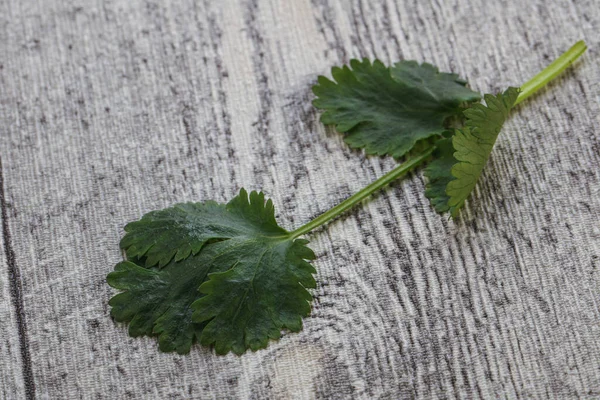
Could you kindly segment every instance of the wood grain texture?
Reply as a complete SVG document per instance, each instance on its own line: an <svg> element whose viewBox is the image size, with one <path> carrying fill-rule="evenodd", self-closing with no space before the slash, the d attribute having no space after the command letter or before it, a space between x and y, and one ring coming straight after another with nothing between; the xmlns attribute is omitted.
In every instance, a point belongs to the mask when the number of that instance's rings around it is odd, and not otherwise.
<svg viewBox="0 0 600 400"><path fill-rule="evenodd" d="M18 269L14 261L14 253L10 245L10 233L8 229L8 204L3 187L3 179L1 161L0 162L0 221L2 225L2 235L0 235L0 246L2 250L0 258L0 362L3 372L0 376L0 392L5 398L9 395L22 398L26 396L25 379L31 381L31 365L27 347L26 333L23 315L24 308L22 300L20 284L21 280ZM24 364L29 368L25 371Z"/></svg>
<svg viewBox="0 0 600 400"><path fill-rule="evenodd" d="M3 242L0 271L1 398L140 398L274 398L390 399L407 398L592 398L600 396L600 224L600 151L598 128L600 121L600 11L595 0L452 1L382 0L271 0L183 1L6 0L0 3L0 152L9 244ZM129 339L125 327L110 320L107 302L114 292L105 284L105 276L121 258L118 245L123 225L148 211L184 201L229 200L241 187L264 190L275 202L278 221L286 228L296 227L344 199L394 166L393 160L366 157L346 147L338 134L320 125L310 89L317 76L354 57L378 57L386 63L402 59L427 61L467 78L477 91L494 92L524 82L578 39L586 39L590 49L579 63L546 89L516 109L500 137L477 190L457 222L435 214L423 194L423 175L415 173L309 237L317 254L318 286L312 312L300 334L288 334L264 350L242 356L219 356L197 345L188 356L159 353L154 339ZM18 321L19 296L10 295L15 270L21 276L22 325Z"/></svg>

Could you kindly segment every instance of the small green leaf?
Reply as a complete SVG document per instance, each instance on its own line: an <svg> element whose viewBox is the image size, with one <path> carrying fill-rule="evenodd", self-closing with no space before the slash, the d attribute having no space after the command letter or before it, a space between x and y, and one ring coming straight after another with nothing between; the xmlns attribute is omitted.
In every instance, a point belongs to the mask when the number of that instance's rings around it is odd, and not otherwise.
<svg viewBox="0 0 600 400"><path fill-rule="evenodd" d="M318 77L318 84L313 87L313 92L317 97L313 103L317 108L325 110L321 117L322 123L335 125L338 131L345 134L345 140L352 148L364 148L367 154L382 155L390 155L396 158L404 157L419 141L437 135L441 135L446 129L444 125L447 119L460 113L463 105L480 99L480 95L466 87L466 82L454 74L440 73L436 67L425 63L420 65L414 61L402 61L389 68L377 60L372 63L366 59L362 61L352 60L350 66L334 67L331 72L335 82L322 76Z"/></svg>
<svg viewBox="0 0 600 400"><path fill-rule="evenodd" d="M432 205L436 211L441 213L449 211L450 208L448 204L449 197L446 193L447 184L455 178L451 174L451 170L456 161L453 155L454 149L452 142L452 138L444 138L436 142L436 148L433 154L433 160L424 168L424 173L428 180L426 186L425 195L429 198Z"/></svg>
<svg viewBox="0 0 600 400"><path fill-rule="evenodd" d="M429 181L426 193L435 209L440 212L449 211L453 217L457 216L460 209L476 185L504 123L519 94L519 89L511 87L501 94L494 96L489 94L484 96L487 105L476 104L463 112L467 119L465 129L456 130L452 140L452 147L450 147L447 139L438 142L435 157L425 171Z"/></svg>
<svg viewBox="0 0 600 400"><path fill-rule="evenodd" d="M253 350L266 347L268 340L279 338L281 329L300 330L302 323L301 318L309 314L311 297L307 289L315 286L314 269L307 261L314 259L314 254L306 245L308 241L301 239L293 239L287 231L276 224L272 201L265 201L264 193L242 191L225 206L214 202L178 204L174 207L146 214L141 220L127 225L128 232L122 242L131 260L119 263L107 278L109 285L124 291L110 299L111 313L117 321L128 322L130 336L158 336L161 350L187 353L198 338L205 345L214 344L218 353L224 354L230 351L240 354L249 348ZM141 262L146 257L152 257L152 261Z"/></svg>

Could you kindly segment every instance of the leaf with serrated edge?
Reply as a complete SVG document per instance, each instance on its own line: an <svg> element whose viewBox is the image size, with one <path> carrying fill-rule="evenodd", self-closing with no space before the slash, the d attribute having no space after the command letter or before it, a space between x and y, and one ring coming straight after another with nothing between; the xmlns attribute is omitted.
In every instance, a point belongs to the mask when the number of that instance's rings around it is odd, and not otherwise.
<svg viewBox="0 0 600 400"><path fill-rule="evenodd" d="M160 350L187 353L196 339L207 345L214 344L217 352L223 354L232 351L240 355L247 349L255 350L266 346L269 339L278 339L282 329L300 330L301 318L309 314L312 297L307 289L315 286L314 269L307 261L314 259L314 254L306 245L309 241L292 238L290 233L276 224L272 201L265 202L264 194L255 192L248 194L243 188L238 196L225 205L212 202L204 203L190 203L147 214L139 221L128 225L128 248L136 247L130 256L142 265L130 261L120 262L106 279L110 285L124 291L110 299L111 312L117 321L129 322L129 331L132 336L159 336ZM166 244L153 252L152 234L161 238ZM182 261L175 256L182 248L187 255ZM150 253L156 261L141 263Z"/></svg>
<svg viewBox="0 0 600 400"><path fill-rule="evenodd" d="M126 234L119 244L126 252L128 258L139 257L146 257L145 266L150 267L156 265L162 267L174 258L178 261L198 253L205 244L210 241L227 239L242 235L257 233L268 235L283 235L287 232L278 226L274 218L273 203L269 200L266 205L246 204L237 196L228 206L211 201L200 203L184 203L162 210L149 212L137 221L127 224L125 228Z"/></svg>
<svg viewBox="0 0 600 400"><path fill-rule="evenodd" d="M281 328L286 328L292 331L299 331L302 326L301 318L309 314L311 295L305 288L315 288L314 269L306 260L314 259L314 253L304 245L308 242L299 238L294 241L287 239L278 240L268 239L262 239L252 242L227 241L215 244L207 255L211 259L211 263L232 265L229 270L218 273L211 273L208 280L200 286L200 292L207 294L192 305L195 310L193 320L197 322L208 322L199 341L204 345L214 344L217 353L224 354L231 350L237 354L241 354L248 348L255 350L266 347L268 339L279 339Z"/></svg>
<svg viewBox="0 0 600 400"><path fill-rule="evenodd" d="M362 61L352 60L349 66L335 67L331 70L334 82L322 76L318 77L318 84L313 87L313 92L317 97L313 103L316 107L324 110L320 120L325 124L335 125L338 131L345 134L345 140L352 148L364 148L367 154L380 155L390 155L396 158L402 157L412 149L417 142L435 135L441 135L446 129L443 124L450 117L460 114L463 104L480 100L480 95L466 87L466 82L454 74L440 73L436 67L425 63L420 65L413 61L402 61L389 68L376 59L373 63L365 59Z"/></svg>
<svg viewBox="0 0 600 400"><path fill-rule="evenodd" d="M129 323L129 333L131 337L144 336L158 336L159 348L165 352L175 351L181 354L188 353L192 344L198 339L204 324L193 323L191 317L192 313L191 304L201 296L197 289L206 278L209 267L198 262L197 258L193 256L179 262L172 261L163 268L144 268L130 261L125 261L117 264L114 271L107 275L107 281L111 287L124 291L111 298L108 304L112 307L111 314L117 321Z"/></svg>
<svg viewBox="0 0 600 400"><path fill-rule="evenodd" d="M443 139L438 146L438 155L426 169L425 173L429 180L426 194L436 209L441 212L448 211L455 217L474 188L490 155L499 133L511 109L514 105L519 93L517 88L511 87L501 94L494 96L488 94L484 96L487 105L476 104L464 112L466 119L465 128L456 131L452 139L452 148L449 148Z"/></svg>

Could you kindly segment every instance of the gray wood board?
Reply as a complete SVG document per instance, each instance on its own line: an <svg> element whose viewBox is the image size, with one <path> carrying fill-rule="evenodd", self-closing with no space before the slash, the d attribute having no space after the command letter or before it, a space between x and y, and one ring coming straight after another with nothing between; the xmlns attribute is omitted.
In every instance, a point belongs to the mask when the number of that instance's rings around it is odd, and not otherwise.
<svg viewBox="0 0 600 400"><path fill-rule="evenodd" d="M0 235L0 247L2 251L0 255L1 270L0 279L0 365L2 369L0 376L0 392L4 398L8 396L21 397L25 396L24 371L22 360L28 357L26 353L22 355L21 350L26 350L26 341L19 342L26 337L19 331L19 327L24 325L18 320L24 318L21 294L18 285L20 279L12 257L9 264L6 254L14 254L11 249L6 247L5 235ZM0 214L3 228L7 228L6 219ZM4 205L4 197L0 187L0 204ZM28 376L31 376L30 368Z"/></svg>
<svg viewBox="0 0 600 400"><path fill-rule="evenodd" d="M282 1L3 0L0 5L0 155L2 164L4 237L0 271L1 397L6 398L184 398L587 398L600 396L600 311L598 306L600 241L599 54L600 10L596 1L385 1L304 0ZM524 82L580 38L591 47L581 61L546 89L516 109L504 129L477 190L456 222L434 213L423 194L424 180L418 171L308 238L317 254L318 285L311 315L299 334L289 334L258 353L222 356L196 345L187 356L159 353L155 339L128 337L126 327L111 321L107 301L115 292L105 284L105 276L122 257L118 247L123 225L148 211L184 201L229 200L241 187L264 190L275 202L278 221L287 228L297 227L340 201L395 166L393 160L370 158L347 148L339 134L324 128L311 104L311 87L317 76L355 57L377 57L387 63L402 59L427 61L467 78L474 89L492 93Z"/></svg>

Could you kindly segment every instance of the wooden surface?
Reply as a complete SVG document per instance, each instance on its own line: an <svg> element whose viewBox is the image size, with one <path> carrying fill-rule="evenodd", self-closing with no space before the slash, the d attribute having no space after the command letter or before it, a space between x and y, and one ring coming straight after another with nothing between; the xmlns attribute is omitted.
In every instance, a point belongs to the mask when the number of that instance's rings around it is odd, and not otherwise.
<svg viewBox="0 0 600 400"><path fill-rule="evenodd" d="M465 398L600 398L600 150L598 128L600 121L600 10L597 0L522 1L438 0L246 0L209 1L75 0L0 0L0 190L2 227L0 261L0 398L115 399L235 398L250 399L330 398L334 399ZM467 78L477 91L492 92L523 83L580 38L591 47L578 64L545 90L516 109L501 135L476 193L456 222L435 214L424 195L421 171L410 176L309 238L317 256L318 283L312 312L300 334L287 334L264 350L242 356L217 356L210 350L196 345L188 356L159 353L154 339L131 339L123 326L111 321L107 302L114 292L105 282L105 276L121 258L118 246L124 224L148 211L184 201L228 200L242 187L263 190L274 200L278 221L286 228L297 227L345 198L395 166L393 160L366 157L346 147L338 134L322 126L312 105L310 88L318 76L354 57L377 57L387 63L402 59L427 61Z"/></svg>

